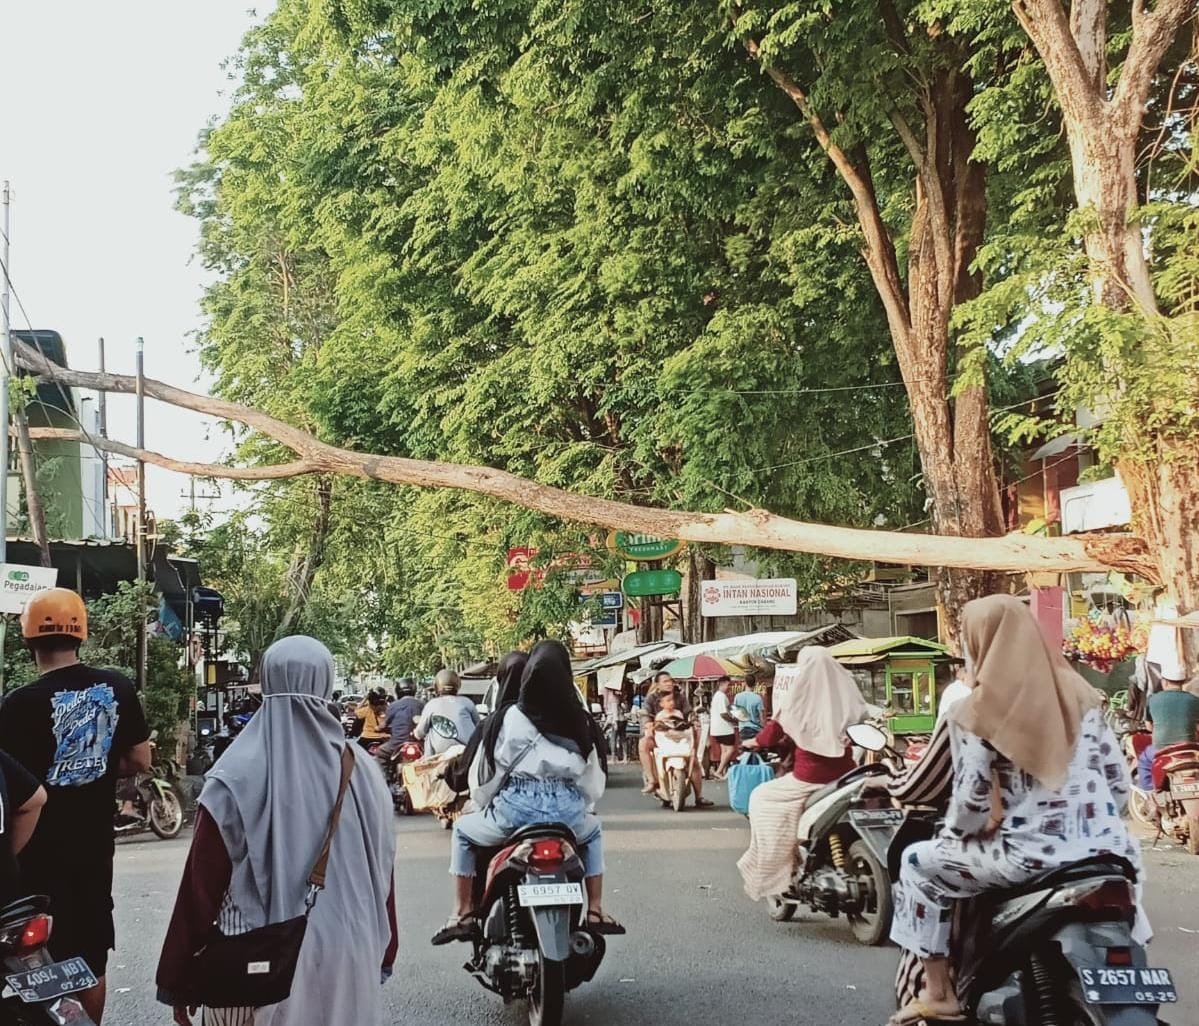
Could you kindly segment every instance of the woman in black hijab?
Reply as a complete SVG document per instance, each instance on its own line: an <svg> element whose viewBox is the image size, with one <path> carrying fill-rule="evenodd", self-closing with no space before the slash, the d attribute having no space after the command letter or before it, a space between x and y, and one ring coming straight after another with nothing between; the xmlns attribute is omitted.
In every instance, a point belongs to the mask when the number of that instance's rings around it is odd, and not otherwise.
<svg viewBox="0 0 1199 1026"><path fill-rule="evenodd" d="M494 709L489 714L476 728L463 751L445 772L445 782L456 792L462 794L469 792L469 772L479 751L486 752L484 771L488 777L495 772L494 749L507 708L516 703L520 693L522 676L529 657L524 652L511 651L501 659L496 673L498 685Z"/></svg>
<svg viewBox="0 0 1199 1026"><path fill-rule="evenodd" d="M475 848L500 847L517 830L536 824L563 823L574 833L584 867L588 903L587 928L596 933L623 933L625 929L602 910L603 845L601 824L593 809L605 790L606 776L598 730L574 687L568 652L558 641L544 641L535 646L524 667L518 700L490 718L498 724L481 742L469 773L471 796L478 810L458 819L454 825L450 872L455 878L455 910L448 923L433 939L435 945L473 938L480 927L473 906L473 883L476 870Z"/></svg>

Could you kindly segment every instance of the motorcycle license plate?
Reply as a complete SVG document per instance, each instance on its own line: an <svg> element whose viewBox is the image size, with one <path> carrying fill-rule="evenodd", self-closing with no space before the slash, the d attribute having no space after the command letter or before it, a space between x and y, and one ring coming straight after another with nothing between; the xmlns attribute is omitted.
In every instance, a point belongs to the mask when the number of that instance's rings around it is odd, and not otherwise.
<svg viewBox="0 0 1199 1026"><path fill-rule="evenodd" d="M1199 798L1199 781L1192 782L1171 782L1170 787L1171 796L1177 799Z"/></svg>
<svg viewBox="0 0 1199 1026"><path fill-rule="evenodd" d="M567 883L527 884L518 886L518 902L523 907L554 906L576 904L583 904L584 899L582 883L576 882Z"/></svg>
<svg viewBox="0 0 1199 1026"><path fill-rule="evenodd" d="M1176 989L1169 971L1165 969L1130 967L1077 968L1082 985L1083 995L1091 1004L1149 1004L1172 1003L1177 1001Z"/></svg>
<svg viewBox="0 0 1199 1026"><path fill-rule="evenodd" d="M83 958L76 957L71 959L12 974L5 976L6 982L26 1004L47 1001L94 987L98 983L96 978Z"/></svg>
<svg viewBox="0 0 1199 1026"><path fill-rule="evenodd" d="M885 826L898 826L905 818L904 811L893 808L880 808L878 809L852 809L849 813L850 822L858 826L880 827Z"/></svg>

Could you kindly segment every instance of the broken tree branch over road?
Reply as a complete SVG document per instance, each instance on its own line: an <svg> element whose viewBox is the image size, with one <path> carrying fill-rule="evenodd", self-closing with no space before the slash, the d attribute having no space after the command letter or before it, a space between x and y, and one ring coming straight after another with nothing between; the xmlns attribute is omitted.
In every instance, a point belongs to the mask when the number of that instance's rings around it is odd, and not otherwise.
<svg viewBox="0 0 1199 1026"><path fill-rule="evenodd" d="M771 548L853 560L1011 572L1124 571L1157 580L1156 566L1140 540L1126 536L1097 536L1085 538L1049 538L1018 535L990 538L951 537L841 527L790 520L760 509L714 513L681 511L642 506L573 493L492 468L357 452L325 443L309 433L252 408L217 398L198 395L153 379L145 379L145 395L168 404L242 425L257 431L295 452L299 460L285 464L251 468L189 463L109 440L60 429L37 429L35 437L69 438L171 470L208 477L234 479L275 479L312 473L339 474L409 486L459 489L493 497L566 520L698 542ZM24 343L13 340L17 364L37 376L65 385L108 392L134 393L134 377L60 368Z"/></svg>

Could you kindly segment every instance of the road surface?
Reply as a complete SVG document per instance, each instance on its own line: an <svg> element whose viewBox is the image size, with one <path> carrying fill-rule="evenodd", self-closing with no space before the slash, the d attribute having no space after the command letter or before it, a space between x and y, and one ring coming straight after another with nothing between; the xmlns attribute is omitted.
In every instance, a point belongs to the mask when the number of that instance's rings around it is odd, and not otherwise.
<svg viewBox="0 0 1199 1026"><path fill-rule="evenodd" d="M718 809L674 814L638 794L639 778L625 768L616 772L603 807L608 865L607 907L630 928L628 937L609 939L608 955L596 979L568 996L567 1025L610 1023L727 1026L743 1019L760 1026L818 1022L822 1026L881 1024L892 1011L891 982L897 957L894 948L865 949L854 942L846 924L814 915L777 925L743 896L735 864L747 841L746 820L726 809L723 785L709 784ZM448 835L427 817L396 820L399 845L397 864L402 946L396 976L386 987L389 1022L421 1026L514 1026L525 1021L520 1004L507 1009L461 969L466 946L432 947L427 942L449 910ZM148 837L119 844L116 867L118 949L109 965L110 1003L104 1026L137 1026L171 1022L168 1010L154 1003L153 972L186 852L187 838L164 843ZM1199 936L1199 860L1177 850L1145 853L1150 875L1147 906L1157 932L1151 963L1173 968L1184 1001L1163 1016L1175 1026L1199 1023L1199 979L1192 973Z"/></svg>

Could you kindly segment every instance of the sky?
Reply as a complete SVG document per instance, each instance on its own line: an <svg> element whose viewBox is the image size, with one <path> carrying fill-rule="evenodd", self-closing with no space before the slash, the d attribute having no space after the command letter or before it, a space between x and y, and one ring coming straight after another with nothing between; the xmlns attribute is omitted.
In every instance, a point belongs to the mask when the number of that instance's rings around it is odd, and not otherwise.
<svg viewBox="0 0 1199 1026"><path fill-rule="evenodd" d="M260 1L255 14L247 0L54 0L4 0L0 23L0 180L9 179L12 191L11 280L34 328L57 329L65 339L71 367L94 370L98 363L97 338L105 337L108 370L133 374L136 336L144 336L146 374L195 391L206 390L190 336L200 324L199 301L206 274L193 257L198 234L196 223L173 210L172 172L191 161L199 133L212 117L226 110L232 84L220 64L236 52L241 36L274 5ZM216 461L228 450L229 437L197 415L148 401L146 446L185 459ZM147 502L159 516L176 516L188 506L189 478L151 467L148 472ZM109 403L109 435L133 444L136 435L133 398L113 395ZM235 504L227 484L224 499L202 503L219 511ZM12 303L13 329L30 326L16 301ZM200 483L196 491L210 494L212 486Z"/></svg>

